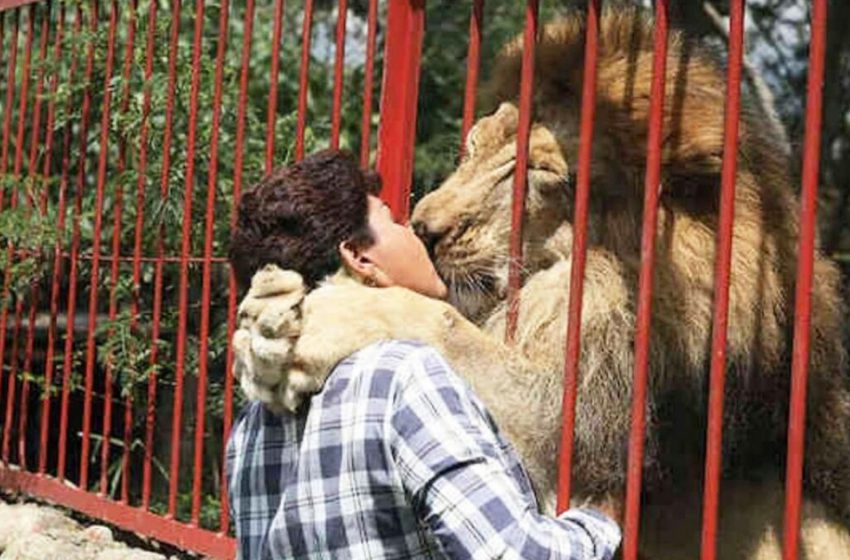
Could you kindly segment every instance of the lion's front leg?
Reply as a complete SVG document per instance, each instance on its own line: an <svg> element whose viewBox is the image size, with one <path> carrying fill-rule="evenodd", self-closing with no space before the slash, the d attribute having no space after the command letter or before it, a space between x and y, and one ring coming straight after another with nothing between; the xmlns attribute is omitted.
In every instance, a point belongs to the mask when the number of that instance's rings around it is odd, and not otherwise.
<svg viewBox="0 0 850 560"><path fill-rule="evenodd" d="M316 375L327 375L338 362L360 349L382 340L399 339L417 340L444 351L452 329L462 317L454 308L444 302L426 297L404 288L371 288L352 281L329 282L311 293L304 300L301 335L294 347L295 357L299 368Z"/></svg>

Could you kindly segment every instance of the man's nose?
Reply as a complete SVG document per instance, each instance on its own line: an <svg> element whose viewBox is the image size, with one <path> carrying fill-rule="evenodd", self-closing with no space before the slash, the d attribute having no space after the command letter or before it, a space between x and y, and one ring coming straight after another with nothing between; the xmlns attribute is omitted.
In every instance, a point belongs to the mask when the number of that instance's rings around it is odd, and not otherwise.
<svg viewBox="0 0 850 560"><path fill-rule="evenodd" d="M441 234L430 229L424 221L419 220L415 220L410 223L414 233L421 239L427 250L430 255L434 255L435 248L441 236Z"/></svg>

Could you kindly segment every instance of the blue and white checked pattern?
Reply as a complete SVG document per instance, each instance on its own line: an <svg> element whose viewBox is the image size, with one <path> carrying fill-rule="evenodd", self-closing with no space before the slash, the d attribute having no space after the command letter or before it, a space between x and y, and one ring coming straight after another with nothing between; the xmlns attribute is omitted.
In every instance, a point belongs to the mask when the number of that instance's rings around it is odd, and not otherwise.
<svg viewBox="0 0 850 560"><path fill-rule="evenodd" d="M611 559L620 539L620 530L611 520L592 510L572 509L557 519L540 516L529 480L510 445L503 439L479 400L435 350L417 343L395 341L376 344L359 352L339 364L304 414L275 417L257 403L250 403L234 427L228 446L227 477L241 558L338 558L371 560L433 558L474 559Z"/></svg>

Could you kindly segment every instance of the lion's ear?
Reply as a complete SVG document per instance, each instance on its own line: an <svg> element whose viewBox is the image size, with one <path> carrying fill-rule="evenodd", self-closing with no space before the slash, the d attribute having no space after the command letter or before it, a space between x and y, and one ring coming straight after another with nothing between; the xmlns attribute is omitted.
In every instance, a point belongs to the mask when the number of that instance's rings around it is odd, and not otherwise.
<svg viewBox="0 0 850 560"><path fill-rule="evenodd" d="M480 119L469 131L466 142L467 158L473 158L477 155L489 153L503 145L507 139L516 134L518 123L518 109L511 103L503 102L495 112Z"/></svg>

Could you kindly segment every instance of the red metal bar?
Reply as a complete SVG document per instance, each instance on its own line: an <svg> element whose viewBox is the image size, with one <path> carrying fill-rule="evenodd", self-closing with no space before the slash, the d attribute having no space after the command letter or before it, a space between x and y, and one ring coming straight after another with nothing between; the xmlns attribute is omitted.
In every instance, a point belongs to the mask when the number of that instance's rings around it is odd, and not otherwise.
<svg viewBox="0 0 850 560"><path fill-rule="evenodd" d="M103 209L108 153L108 146L112 91L110 86L113 76L115 53L115 40L118 16L117 0L112 0L111 4L109 28L101 114L99 152L95 204L95 212L90 279L85 368L85 380L80 469L80 486L88 490L88 474L93 383L94 379L96 332L101 243L103 220ZM103 440L102 445L109 448L108 442Z"/></svg>
<svg viewBox="0 0 850 560"><path fill-rule="evenodd" d="M336 32L336 45L334 75L334 85L332 115L331 140L331 148L338 149L340 136L344 72L345 56L345 40L346 30L347 0L339 0L338 7L338 14Z"/></svg>
<svg viewBox="0 0 850 560"><path fill-rule="evenodd" d="M73 350L75 314L76 310L78 260L80 241L80 222L82 211L82 198L85 185L85 167L91 105L91 95L90 88L86 87L83 96L80 135L80 150L77 180L77 190L75 198L74 218L71 247L67 314L66 337L64 349L62 409L60 435L59 479L64 481L66 464L66 451L69 398ZM85 83L88 84L91 80L94 63L94 42L88 45L86 60ZM98 1L92 3L93 8L90 23L90 32L96 33L98 18Z"/></svg>
<svg viewBox="0 0 850 560"><path fill-rule="evenodd" d="M635 354L635 369L633 385L631 417L631 429L628 459L623 554L624 560L636 560L638 553L641 484L645 431L645 419L649 357L652 296L658 204L661 178L661 149L663 122L668 32L668 0L657 0L655 10L653 69L650 104L641 249L641 264L637 308Z"/></svg>
<svg viewBox="0 0 850 560"><path fill-rule="evenodd" d="M795 316L791 395L789 416L783 558L787 560L797 560L799 547L800 514L805 435L806 388L808 374L811 325L811 299L816 233L816 214L822 115L822 99L827 17L827 0L815 0L813 5L807 98L803 169L803 182L801 200L801 218L797 280L795 298Z"/></svg>
<svg viewBox="0 0 850 560"><path fill-rule="evenodd" d="M66 123L63 135L62 169L59 187L58 216L58 228L59 234L54 251L54 262L51 295L51 326L48 331L49 341L49 351L52 357L52 337L55 331L59 305L59 293L61 285L62 265L62 248L65 226L67 189L69 181L71 155L70 150L72 139L72 124ZM63 359L63 379L60 414L59 450L58 457L59 466L57 472L61 481L64 477L64 464L67 423L68 402L70 386L70 367L69 360ZM74 81L78 60L78 53L75 47L71 55L71 63L67 79L69 84ZM73 34L79 38L82 24L82 10L78 4ZM66 339L65 350L69 347Z"/></svg>
<svg viewBox="0 0 850 560"><path fill-rule="evenodd" d="M484 0L474 0L470 20L469 33L470 37L467 58L467 65L465 93L463 114L460 152L462 157L465 153L467 136L473 122L475 114L475 106L480 64L480 50L482 37Z"/></svg>
<svg viewBox="0 0 850 560"><path fill-rule="evenodd" d="M370 0L367 21L368 29L364 81L364 90L361 132L360 164L363 169L367 168L370 162L371 122L374 85L374 63L376 47L376 32L378 4L378 0Z"/></svg>
<svg viewBox="0 0 850 560"><path fill-rule="evenodd" d="M136 222L135 226L133 260L133 282L135 287L131 304L131 328L136 329L139 313L139 293L138 288L141 284L141 257L143 232L148 143L152 92L150 83L153 70L155 51L156 11L158 2L150 2L148 15L146 41L145 84L143 102L137 170ZM149 489L151 477L151 467L152 449L147 444L149 440L149 431L146 425L146 444L144 454L143 473L143 510L149 507ZM155 402L156 382L155 371L152 371L148 379L148 392L147 399L149 403ZM125 471L129 462L128 451L125 450ZM125 433L128 428L125 423Z"/></svg>
<svg viewBox="0 0 850 560"><path fill-rule="evenodd" d="M193 550L216 559L233 559L236 553L236 543L234 539L205 530L196 528L135 508L130 508L100 496L80 490L47 477L43 477L30 473L6 469L0 466L0 487L38 497L59 503L95 518L120 526L136 533L169 543L182 549Z"/></svg>
<svg viewBox="0 0 850 560"><path fill-rule="evenodd" d="M48 428L52 398L55 333L55 323L58 312L58 284L55 280L60 265L54 260L54 280L51 284L50 313L47 337L44 373L44 394L42 400L42 405L40 427L40 439L38 465L38 474L44 474L46 470L48 439ZM53 154L55 111L55 94L58 88L59 74L59 65L62 59L62 43L64 36L65 4L61 2L56 27L53 58L56 69L51 79L50 88L50 100L48 106L48 114L46 127L47 135L42 173L44 179L41 212L42 216L46 215L48 196L48 187L47 178L51 173ZM60 210L58 230L61 231L64 225L64 203ZM67 178L67 169L63 169L63 178Z"/></svg>
<svg viewBox="0 0 850 560"><path fill-rule="evenodd" d="M21 322L20 305L16 305L16 311L13 329L12 344L12 349L10 361L9 381L7 393L7 406L5 426L3 436L2 463L7 466L10 462L10 440L12 416L15 405L17 370L19 342L19 337Z"/></svg>
<svg viewBox="0 0 850 560"><path fill-rule="evenodd" d="M110 323L115 320L117 313L117 288L119 273L121 238L121 229L123 213L123 195L124 187L122 183L117 183L115 191L112 236L112 255L110 273L110 292L108 316ZM113 368L111 361L106 366L105 377L104 420L102 437L100 493L104 495L108 492L109 443L111 436ZM132 0L129 9L122 74L123 84L120 111L125 114L129 108L130 78L133 62L136 28L136 11L138 7L138 0ZM124 436L122 454L122 501L127 502L128 494L130 432L132 427L132 399L128 394L125 398ZM126 140L122 135L119 139L118 171L120 177L126 169ZM111 329L108 337L114 334Z"/></svg>
<svg viewBox="0 0 850 560"><path fill-rule="evenodd" d="M20 95L13 171L14 179L20 181L23 163L25 132L25 123L27 110L32 46L34 32L35 6L31 4L28 17ZM22 309L22 301L19 297L15 306L13 338L13 348L7 393L7 407L4 427L2 452L3 462L8 465L12 418L15 399L17 367L17 351ZM14 245L10 243L7 250L7 263L4 273L4 283L2 293L3 311L0 320L0 337L5 338L8 316L8 309L5 302L8 301L11 281L11 267L14 251ZM12 188L9 208L13 210L17 207L19 193L17 188ZM0 354L0 365L3 365L3 356Z"/></svg>
<svg viewBox="0 0 850 560"><path fill-rule="evenodd" d="M305 0L303 12L302 42L301 61L299 84L299 93L297 119L296 140L295 157L296 161L300 161L304 155L304 140L307 114L307 107L309 87L309 70L311 35L314 6L313 0Z"/></svg>
<svg viewBox="0 0 850 560"><path fill-rule="evenodd" d="M187 331L189 254L191 250L191 235L196 135L200 78L201 55L204 13L204 0L196 0L192 73L190 91L190 109L187 136L185 184L184 193L178 304L178 320L175 373L175 388L172 418L171 456L169 474L169 515L174 516L176 511L180 461L180 435L182 428L182 411L185 365L186 329Z"/></svg>
<svg viewBox="0 0 850 560"><path fill-rule="evenodd" d="M0 175L6 176L8 164L8 154L11 120L13 109L15 85L15 74L17 63L17 48L19 29L19 10L15 10L11 42L9 63L6 78L6 93L4 107L4 113L2 139L2 144L0 160ZM0 394L2 394L5 347L8 315L7 305L8 305L7 297L0 291ZM0 212L3 208L5 199L5 182L0 182ZM2 42L0 42L0 48L2 48ZM3 17L3 22L7 19Z"/></svg>
<svg viewBox="0 0 850 560"><path fill-rule="evenodd" d="M581 307L586 259L588 204L590 184L590 169L595 109L599 18L601 0L589 0L586 21L586 36L583 81L580 139L578 162L570 291L564 377L564 392L562 408L563 420L561 439L558 484L557 511L562 512L568 507L570 495L573 441L580 346Z"/></svg>
<svg viewBox="0 0 850 560"><path fill-rule="evenodd" d="M242 72L240 78L239 102L237 119L236 148L234 163L233 204L231 209L230 222L231 228L235 227L237 216L237 210L242 187L244 154L243 153L250 54L253 28L254 10L254 0L247 0L244 16L242 54ZM225 395L223 427L223 441L227 441L231 428L233 413L232 404L233 378L231 374L233 363L233 356L232 347L228 343L226 356ZM237 286L232 268L229 275L227 341L231 340L235 329L235 325ZM226 484L222 480L223 494L221 517L221 531L226 532L229 522L229 515L227 509L227 501Z"/></svg>
<svg viewBox="0 0 850 560"><path fill-rule="evenodd" d="M528 0L526 7L526 19L523 43L523 52L520 88L519 119L516 148L516 163L514 171L510 243L510 257L508 277L508 291L507 298L508 306L505 339L512 344L517 326L522 279L523 245L524 216L527 180L529 138L531 126L535 56L538 27L539 0Z"/></svg>
<svg viewBox="0 0 850 560"><path fill-rule="evenodd" d="M5 30L6 14L0 11L0 67L2 67L3 55L3 50L5 43ZM3 204L2 199L3 199L2 192L2 186L0 186L0 207ZM9 82L7 78L4 78L7 92L9 88ZM4 105L4 116L8 111L8 105ZM0 391L2 391L2 382L0 382ZM0 368L2 365L0 362Z"/></svg>
<svg viewBox="0 0 850 560"><path fill-rule="evenodd" d="M156 369L159 357L159 343L163 285L163 262L161 258L164 252L164 240L165 232L164 225L160 225L157 244L157 260L155 264L153 316L151 355L150 361L152 368L150 377L147 407L145 451L143 478L143 508L148 509L150 499L151 465L153 454L157 374ZM164 134L162 147L163 159L160 181L160 194L162 202L167 200L169 191L170 157L176 81L176 67L179 36L180 12L181 4L180 0L173 0L172 4L168 70L168 84ZM169 477L176 476L176 473L169 473Z"/></svg>
<svg viewBox="0 0 850 560"><path fill-rule="evenodd" d="M0 174L6 175L7 170L11 120L13 112L14 95L15 91L15 74L17 66L17 59L19 27L19 22L20 16L19 11L15 11L12 30L8 69L6 76L7 86L4 107L3 132L2 135L2 148L0 151ZM4 189L4 184L0 184L0 212L3 208L5 196ZM4 336L0 336L0 345L2 345ZM0 364L2 364L2 352L0 352ZM0 331L1 335L6 331Z"/></svg>
<svg viewBox="0 0 850 560"><path fill-rule="evenodd" d="M282 30L282 22L284 10L284 0L275 0L274 13L274 22L272 44L270 79L270 88L268 100L267 120L265 174L271 173L274 162L275 128L277 116L277 103L279 72L279 61L281 49L280 45Z"/></svg>
<svg viewBox="0 0 850 560"><path fill-rule="evenodd" d="M722 457L723 402L724 396L730 276L733 234L737 155L739 134L740 94L742 72L744 25L744 0L735 0L730 3L730 18L729 51L727 69L727 98L725 112L725 131L720 204L720 216L715 267L715 287L709 398L703 507L702 545L701 560L714 560L717 556L717 525Z"/></svg>
<svg viewBox="0 0 850 560"><path fill-rule="evenodd" d="M192 516L192 523L199 525L201 483L203 471L203 446L205 427L205 405L208 370L211 294L211 274L213 243L219 140L219 132L222 104L222 87L227 41L227 32L229 21L229 4L227 0L223 0L220 6L216 62L214 97L213 101L212 130L210 142L210 153L205 221L204 254L202 278L202 296L198 370L199 382L196 406L195 443ZM225 533L228 523L226 518L227 500L227 492L226 477L222 476L220 492L222 508L221 528ZM233 376L227 371L224 376L230 380Z"/></svg>
<svg viewBox="0 0 850 560"><path fill-rule="evenodd" d="M412 179L421 55L425 15L425 0L410 0L405 2L389 2L387 10L387 23L381 108L381 120L379 129L377 167L383 181L382 197L391 209L395 220L405 220L409 217L410 192Z"/></svg>
<svg viewBox="0 0 850 560"><path fill-rule="evenodd" d="M30 150L27 170L29 178L34 182L38 180L37 165L38 148L41 146L40 137L42 99L44 80L44 64L46 60L49 35L49 27L51 12L51 5L49 1L44 6L40 33L38 74L36 80L35 100L30 135ZM28 323L24 356L23 371L27 373L32 371L32 360L34 348L35 316L38 303L39 284L37 280L30 284L30 306L28 314ZM29 416L29 396L30 388L29 377L24 377L21 396L21 405L19 421L18 445L21 468L26 469L26 433ZM27 195L27 209L29 213L35 205L32 195ZM48 127L44 132L48 137L53 135Z"/></svg>

